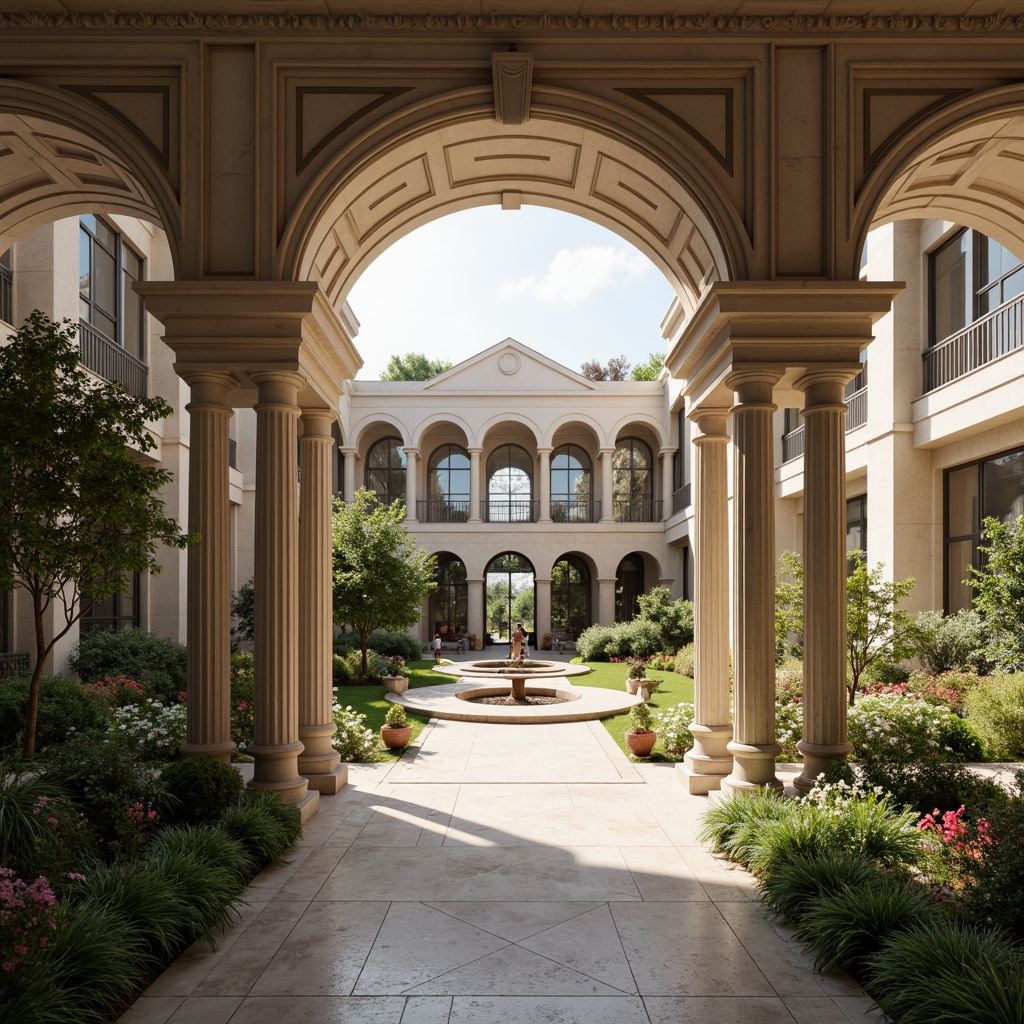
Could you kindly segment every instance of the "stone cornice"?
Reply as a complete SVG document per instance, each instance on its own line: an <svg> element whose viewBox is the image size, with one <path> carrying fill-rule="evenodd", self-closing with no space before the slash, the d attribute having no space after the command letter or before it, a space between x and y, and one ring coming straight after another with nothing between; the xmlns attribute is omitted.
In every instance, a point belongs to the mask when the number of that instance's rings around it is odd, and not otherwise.
<svg viewBox="0 0 1024 1024"><path fill-rule="evenodd" d="M834 35L852 33L896 34L921 33L948 35L960 33L1024 33L1024 16L998 13L987 16L907 14L824 15L802 14L727 15L711 14L617 14L599 15L349 14L327 15L288 13L220 13L187 11L166 13L101 11L91 12L43 12L27 10L0 12L0 30L89 30L122 31L177 30L185 32L286 32L387 33L447 32L516 33L640 33L665 36L724 33L780 35L794 33Z"/></svg>

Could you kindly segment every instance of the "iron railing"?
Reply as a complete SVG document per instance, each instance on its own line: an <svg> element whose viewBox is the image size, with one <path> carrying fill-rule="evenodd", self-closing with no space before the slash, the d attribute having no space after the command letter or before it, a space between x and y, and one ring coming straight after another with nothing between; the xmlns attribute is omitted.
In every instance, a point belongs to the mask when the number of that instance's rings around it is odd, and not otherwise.
<svg viewBox="0 0 1024 1024"><path fill-rule="evenodd" d="M510 523L532 523L537 521L539 502L532 500L506 500L490 498L482 500L482 517L485 522Z"/></svg>
<svg viewBox="0 0 1024 1024"><path fill-rule="evenodd" d="M926 394L1024 345L1024 294L1002 305L992 312L976 320L958 333L927 349L923 354L923 389Z"/></svg>
<svg viewBox="0 0 1024 1024"><path fill-rule="evenodd" d="M782 435L782 461L785 463L803 455L805 449L804 426L805 425L801 424L793 430Z"/></svg>
<svg viewBox="0 0 1024 1024"><path fill-rule="evenodd" d="M229 467L232 469L237 469L237 440L233 438L229 438L228 457Z"/></svg>
<svg viewBox="0 0 1024 1024"><path fill-rule="evenodd" d="M550 516L553 522L560 523L593 523L600 521L601 511L601 502L588 499L573 498L567 499L558 498L551 500Z"/></svg>
<svg viewBox="0 0 1024 1024"><path fill-rule="evenodd" d="M417 520L426 523L464 523L468 521L470 512L470 502L467 498L463 500L441 499L431 499L427 500L417 500Z"/></svg>
<svg viewBox="0 0 1024 1024"><path fill-rule="evenodd" d="M29 653L2 653L0 657L0 680L12 679L27 676L29 672Z"/></svg>
<svg viewBox="0 0 1024 1024"><path fill-rule="evenodd" d="M866 424L868 407L867 402L867 387L863 387L846 398L847 408L845 430L849 432Z"/></svg>
<svg viewBox="0 0 1024 1024"><path fill-rule="evenodd" d="M672 501L672 509L673 515L680 513L691 504L691 483L686 483L673 492Z"/></svg>
<svg viewBox="0 0 1024 1024"><path fill-rule="evenodd" d="M13 274L10 267L0 264L0 321L13 325Z"/></svg>
<svg viewBox="0 0 1024 1024"><path fill-rule="evenodd" d="M105 379L121 384L130 393L138 397L147 397L148 368L146 364L106 337L85 321L80 321L78 333L82 364Z"/></svg>
<svg viewBox="0 0 1024 1024"><path fill-rule="evenodd" d="M635 523L658 522L662 517L662 501L658 499L636 497L627 499L616 499L613 503L613 517L616 522Z"/></svg>

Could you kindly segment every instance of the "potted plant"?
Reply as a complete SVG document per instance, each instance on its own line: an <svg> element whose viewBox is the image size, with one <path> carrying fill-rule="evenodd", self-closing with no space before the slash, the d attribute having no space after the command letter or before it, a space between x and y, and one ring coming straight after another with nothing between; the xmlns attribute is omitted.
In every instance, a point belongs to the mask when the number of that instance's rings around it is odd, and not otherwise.
<svg viewBox="0 0 1024 1024"><path fill-rule="evenodd" d="M390 703L386 715L385 724L380 727L381 740L389 750L400 750L407 746L411 737L411 726L409 725L405 709L402 705L395 703Z"/></svg>
<svg viewBox="0 0 1024 1024"><path fill-rule="evenodd" d="M625 739L631 753L637 757L648 757L653 749L657 740L657 734L651 727L652 720L651 711L646 703L640 703L632 708L630 712L630 729L625 732Z"/></svg>
<svg viewBox="0 0 1024 1024"><path fill-rule="evenodd" d="M467 637L467 640L470 650L475 651L479 651L483 649L483 646L478 638L477 634L470 632Z"/></svg>
<svg viewBox="0 0 1024 1024"><path fill-rule="evenodd" d="M631 694L636 694L646 678L646 663L645 659L634 656L627 658L628 672L626 683L627 692Z"/></svg>
<svg viewBox="0 0 1024 1024"><path fill-rule="evenodd" d="M380 680L385 691L397 694L403 693L408 689L409 681L404 668L404 658L400 656L385 657L386 673Z"/></svg>

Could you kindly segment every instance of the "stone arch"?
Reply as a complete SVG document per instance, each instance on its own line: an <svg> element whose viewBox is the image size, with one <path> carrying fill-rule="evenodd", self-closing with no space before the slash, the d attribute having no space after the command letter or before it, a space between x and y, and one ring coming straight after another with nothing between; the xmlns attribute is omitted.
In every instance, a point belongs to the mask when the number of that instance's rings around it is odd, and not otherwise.
<svg viewBox="0 0 1024 1024"><path fill-rule="evenodd" d="M284 279L319 280L331 301L338 307L364 268L395 240L444 214L486 205L538 204L580 215L611 229L643 252L667 275L688 314L694 310L705 286L714 281L744 277L751 257L743 226L696 165L664 139L660 147L650 140L649 127L639 124L629 112L561 89L538 89L532 98L530 120L518 126L497 123L490 91L466 91L438 99L417 125L385 137L360 140L324 170L295 207L283 233L275 274Z"/></svg>
<svg viewBox="0 0 1024 1024"><path fill-rule="evenodd" d="M122 214L158 224L166 234L175 273L180 273L182 228L179 206L172 185L156 154L134 133L75 92L61 91L26 82L0 78L0 128L9 138L0 155L0 178L19 184L0 200L0 252L31 231L53 221L87 212Z"/></svg>
<svg viewBox="0 0 1024 1024"><path fill-rule="evenodd" d="M576 412L569 412L559 416L548 425L543 434L541 447L549 447L555 445L559 433L564 428L578 425L589 432L598 448L606 446L610 443L607 439L607 431L605 425L601 423L594 417L584 413Z"/></svg>
<svg viewBox="0 0 1024 1024"><path fill-rule="evenodd" d="M477 428L475 436L471 435L470 446L483 446L490 442L497 444L503 443L499 437L493 436L502 423L512 423L524 428L530 434L534 450L539 446L542 433L540 426L531 418L514 410L507 410L495 414Z"/></svg>
<svg viewBox="0 0 1024 1024"><path fill-rule="evenodd" d="M441 411L427 416L418 422L411 432L410 447L421 448L425 437L435 428L448 424L462 432L466 446L470 447L473 431L464 417L452 411Z"/></svg>
<svg viewBox="0 0 1024 1024"><path fill-rule="evenodd" d="M403 444L412 447L411 443L406 439L409 432L406 425L400 418L382 410L374 410L347 430L350 445L362 451L370 434L378 427L387 428L381 437L392 431L403 439Z"/></svg>
<svg viewBox="0 0 1024 1024"><path fill-rule="evenodd" d="M901 219L929 218L949 220L978 229L1024 258L1024 203L1020 198L1020 168L1024 155L1024 85L1019 84L978 93L949 104L906 133L866 179L857 202L854 230L857 260L871 225Z"/></svg>
<svg viewBox="0 0 1024 1024"><path fill-rule="evenodd" d="M656 442L655 448L665 447L670 443L667 434L667 424L651 416L635 412L631 412L621 418L607 429L607 436L609 440L609 446L615 445L621 438L632 435L642 436L648 443L652 440ZM656 458L659 452L654 450L653 454Z"/></svg>

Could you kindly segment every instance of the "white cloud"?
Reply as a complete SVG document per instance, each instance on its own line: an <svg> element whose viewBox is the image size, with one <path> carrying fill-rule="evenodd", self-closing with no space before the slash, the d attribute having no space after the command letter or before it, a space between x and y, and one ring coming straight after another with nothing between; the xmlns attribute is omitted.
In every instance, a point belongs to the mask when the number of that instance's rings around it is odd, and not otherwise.
<svg viewBox="0 0 1024 1024"><path fill-rule="evenodd" d="M640 252L612 246L587 246L571 250L564 248L558 251L550 263L543 277L531 275L514 282L504 282L500 290L502 297L507 298L526 293L547 302L579 303L597 292L621 282L633 279L645 273L652 266Z"/></svg>

